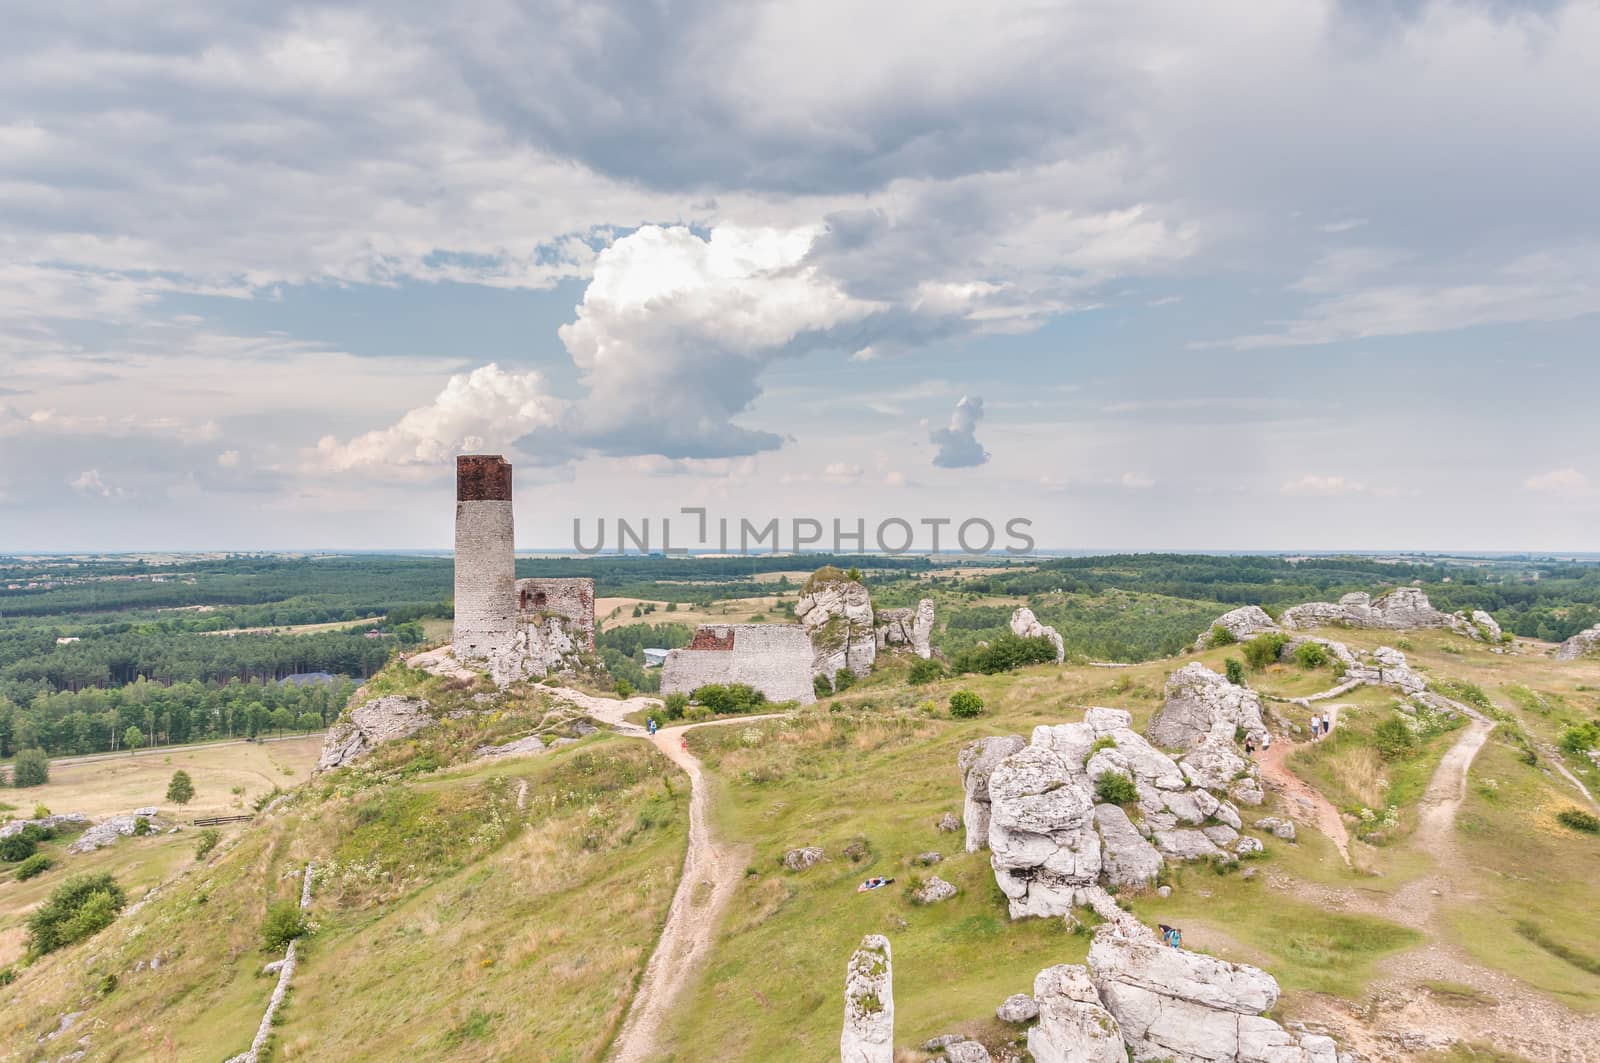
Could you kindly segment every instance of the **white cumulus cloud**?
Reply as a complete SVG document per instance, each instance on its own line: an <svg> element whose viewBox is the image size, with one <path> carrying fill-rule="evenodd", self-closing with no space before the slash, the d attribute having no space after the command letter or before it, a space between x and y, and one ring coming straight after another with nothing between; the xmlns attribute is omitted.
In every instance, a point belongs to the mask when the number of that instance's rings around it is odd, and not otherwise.
<svg viewBox="0 0 1600 1063"><path fill-rule="evenodd" d="M325 471L436 466L451 459L456 453L476 451L514 451L514 441L540 428L555 425L564 404L546 393L542 374L536 371L509 371L492 362L469 373L453 375L431 403L408 411L393 426L370 431L343 442L334 436L324 436L310 454L312 466Z"/></svg>
<svg viewBox="0 0 1600 1063"><path fill-rule="evenodd" d="M1312 474L1306 474L1295 480L1286 482L1279 488L1283 494L1333 496L1366 492L1366 484L1336 475L1325 476Z"/></svg>
<svg viewBox="0 0 1600 1063"><path fill-rule="evenodd" d="M990 455L975 437L976 426L983 415L983 399L977 396L963 396L957 403L947 428L931 430L929 440L939 448L932 461L935 466L945 468L963 468L979 466L988 462Z"/></svg>

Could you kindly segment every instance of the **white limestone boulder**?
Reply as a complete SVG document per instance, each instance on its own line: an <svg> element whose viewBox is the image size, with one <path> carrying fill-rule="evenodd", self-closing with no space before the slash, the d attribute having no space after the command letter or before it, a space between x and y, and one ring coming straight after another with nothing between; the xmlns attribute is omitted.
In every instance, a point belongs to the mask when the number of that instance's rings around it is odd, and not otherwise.
<svg viewBox="0 0 1600 1063"><path fill-rule="evenodd" d="M1055 659L1058 664L1065 659L1064 640L1057 630L1040 622L1030 608L1023 606L1015 610L1010 620L1010 627L1013 633L1022 638L1035 638L1042 637L1048 639L1054 646L1056 653Z"/></svg>
<svg viewBox="0 0 1600 1063"><path fill-rule="evenodd" d="M825 676L831 681L839 671L847 669L859 677L870 674L876 656L877 636L873 610L868 592L861 583L847 578L838 570L830 567L818 570L806 583L796 604L795 615L805 628L813 647L813 674Z"/></svg>
<svg viewBox="0 0 1600 1063"><path fill-rule="evenodd" d="M1164 704L1152 720L1148 732L1151 743L1166 749L1188 749L1224 722L1229 733L1238 728L1260 741L1266 737L1260 698L1256 692L1234 684L1199 662L1191 662L1173 674L1166 683Z"/></svg>
<svg viewBox="0 0 1600 1063"><path fill-rule="evenodd" d="M1557 660L1567 661L1580 659L1592 653L1600 652L1600 623L1572 636L1560 644L1555 654Z"/></svg>
<svg viewBox="0 0 1600 1063"><path fill-rule="evenodd" d="M1219 629L1227 632L1234 642L1243 642L1259 634L1279 631L1279 626L1264 609L1254 604L1233 609L1219 617L1200 635L1195 644L1195 650L1204 650L1213 644L1215 632Z"/></svg>
<svg viewBox="0 0 1600 1063"><path fill-rule="evenodd" d="M1070 770L1061 757L1046 747L1030 746L1006 758L989 776L991 809L989 844L997 883L1008 898L1011 917L1062 916L1070 912L1081 889L1096 883L1102 867L1100 837L1094 826L1093 797L1085 777Z"/></svg>
<svg viewBox="0 0 1600 1063"><path fill-rule="evenodd" d="M909 649L922 659L930 658L932 654L931 640L935 619L934 602L930 599L922 599L916 608L875 609L875 624L877 650Z"/></svg>
<svg viewBox="0 0 1600 1063"><path fill-rule="evenodd" d="M967 852L976 852L988 843L990 812L989 780L992 772L1004 759L1026 747L1027 743L1020 735L986 737L968 745L958 754L958 766L961 772L965 796L963 811Z"/></svg>
<svg viewBox="0 0 1600 1063"><path fill-rule="evenodd" d="M1040 1022L1028 1031L1028 1049L1035 1063L1126 1063L1127 1056L1121 1030L1115 1017L1103 1006L1087 969L1077 965L1058 965L1041 971L1034 981L1034 998L1037 1002Z"/></svg>
<svg viewBox="0 0 1600 1063"><path fill-rule="evenodd" d="M326 734L317 768L318 772L346 765L364 757L383 744L408 737L435 721L428 711L428 703L423 699L392 695L370 701L351 709L338 719Z"/></svg>
<svg viewBox="0 0 1600 1063"><path fill-rule="evenodd" d="M1116 805L1100 804L1094 808L1095 822L1100 834L1102 846L1102 870L1105 881L1110 886L1135 888L1147 886L1156 880L1164 866L1163 856L1136 829L1125 811Z"/></svg>
<svg viewBox="0 0 1600 1063"><path fill-rule="evenodd" d="M865 936L847 964L845 988L844 1019L840 1043L841 1063L893 1063L894 1005L892 987L892 960L890 944L886 937L874 934Z"/></svg>

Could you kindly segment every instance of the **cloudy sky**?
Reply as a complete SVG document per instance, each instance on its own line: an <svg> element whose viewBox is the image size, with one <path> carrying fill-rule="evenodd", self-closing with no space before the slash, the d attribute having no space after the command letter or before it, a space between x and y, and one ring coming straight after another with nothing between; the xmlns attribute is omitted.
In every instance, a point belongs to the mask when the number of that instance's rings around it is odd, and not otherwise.
<svg viewBox="0 0 1600 1063"><path fill-rule="evenodd" d="M13 7L0 40L0 550L448 546L455 452L501 450L516 462L520 545L563 546L575 518L669 516L685 505L750 518L1028 517L1040 546L1068 548L1263 548L1600 549L1600 3L1584 2L906 2L285 4L102 1Z"/></svg>

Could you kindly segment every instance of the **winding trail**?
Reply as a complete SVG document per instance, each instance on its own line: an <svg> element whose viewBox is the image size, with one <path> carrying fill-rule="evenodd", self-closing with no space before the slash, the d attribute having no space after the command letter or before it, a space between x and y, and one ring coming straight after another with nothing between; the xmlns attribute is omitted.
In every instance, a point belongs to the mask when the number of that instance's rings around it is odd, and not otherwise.
<svg viewBox="0 0 1600 1063"><path fill-rule="evenodd" d="M630 737L646 738L688 775L691 787L688 836L683 869L660 936L608 1057L611 1063L642 1063L656 1052L661 1029L677 996L710 951L716 926L749 863L749 847L715 840L709 827L710 795L700 760L688 751L684 735L696 728L748 723L786 717L785 713L740 716L664 728L651 737L644 728L623 719L628 713L660 703L644 697L619 702L557 687L553 692Z"/></svg>
<svg viewBox="0 0 1600 1063"><path fill-rule="evenodd" d="M1293 773L1288 764L1288 757L1306 744L1280 740L1256 756L1262 776L1272 788L1285 796L1299 816L1308 820L1334 843L1346 866L1351 866L1348 831L1338 811L1320 792ZM1336 727L1339 705L1327 710Z"/></svg>

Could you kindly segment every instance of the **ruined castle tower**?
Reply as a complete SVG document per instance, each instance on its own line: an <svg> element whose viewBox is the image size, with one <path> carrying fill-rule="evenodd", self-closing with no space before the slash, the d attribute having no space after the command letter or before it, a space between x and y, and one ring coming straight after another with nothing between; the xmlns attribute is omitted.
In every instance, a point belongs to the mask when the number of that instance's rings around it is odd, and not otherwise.
<svg viewBox="0 0 1600 1063"><path fill-rule="evenodd" d="M511 464L499 455L460 455L457 460L457 496L455 526L455 607L453 646L456 657L463 660L485 660L513 649L517 620Z"/></svg>

